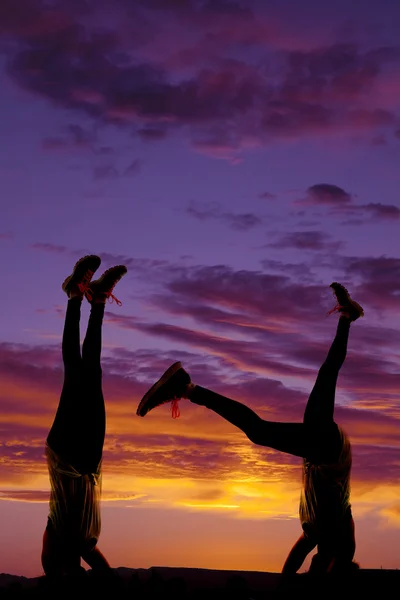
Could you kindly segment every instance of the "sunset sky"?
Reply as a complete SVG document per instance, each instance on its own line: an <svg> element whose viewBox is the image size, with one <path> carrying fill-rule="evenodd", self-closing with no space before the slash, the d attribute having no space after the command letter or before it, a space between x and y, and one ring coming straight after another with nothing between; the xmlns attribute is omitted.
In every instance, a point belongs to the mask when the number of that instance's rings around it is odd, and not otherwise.
<svg viewBox="0 0 400 600"><path fill-rule="evenodd" d="M101 270L124 263L129 271L114 291L123 306L108 303L104 325L103 371L107 418L103 476L102 531L99 546L114 567L184 566L278 572L300 531L298 504L301 485L301 460L251 443L244 434L207 409L181 400L181 418L172 420L168 404L140 419L135 413L140 398L169 365L179 359L197 383L247 404L268 420L301 421L307 397L334 334L338 316L326 316L335 303L329 284L341 281L364 308L366 317L352 324L348 355L338 380L336 419L347 431L353 444L352 504L357 536L356 560L365 568L400 568L400 43L400 4L390 0L331 0L0 0L0 256L2 289L0 296L0 572L32 577L41 575L41 540L48 512L49 482L43 447L56 410L63 377L60 343L67 299L60 286L80 256L94 252L102 257ZM82 306L82 339L90 309Z"/></svg>

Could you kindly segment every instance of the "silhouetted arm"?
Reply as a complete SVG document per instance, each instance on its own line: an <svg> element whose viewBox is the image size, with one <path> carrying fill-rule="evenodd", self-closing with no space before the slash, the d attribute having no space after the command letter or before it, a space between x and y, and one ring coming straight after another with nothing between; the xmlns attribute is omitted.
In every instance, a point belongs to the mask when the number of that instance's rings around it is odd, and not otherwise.
<svg viewBox="0 0 400 600"><path fill-rule="evenodd" d="M285 562L282 570L282 574L287 575L293 575L298 572L308 554L317 546L316 541L312 540L303 533L296 542L292 548Z"/></svg>
<svg viewBox="0 0 400 600"><path fill-rule="evenodd" d="M96 545L92 550L82 553L82 559L95 571L107 571L111 569L111 567L107 560Z"/></svg>

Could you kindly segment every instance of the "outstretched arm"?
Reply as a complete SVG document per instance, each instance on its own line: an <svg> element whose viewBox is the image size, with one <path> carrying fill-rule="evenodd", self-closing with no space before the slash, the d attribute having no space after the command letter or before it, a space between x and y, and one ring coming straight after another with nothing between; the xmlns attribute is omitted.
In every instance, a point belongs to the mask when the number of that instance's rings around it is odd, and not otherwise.
<svg viewBox="0 0 400 600"><path fill-rule="evenodd" d="M94 571L108 571L111 567L107 560L100 550L96 545L94 548L89 551L83 553L82 558L89 566Z"/></svg>

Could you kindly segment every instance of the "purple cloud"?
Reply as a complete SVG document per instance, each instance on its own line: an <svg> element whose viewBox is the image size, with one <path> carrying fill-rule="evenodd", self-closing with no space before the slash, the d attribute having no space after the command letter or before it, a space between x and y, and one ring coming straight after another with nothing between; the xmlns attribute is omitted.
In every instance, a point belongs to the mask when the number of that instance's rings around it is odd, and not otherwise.
<svg viewBox="0 0 400 600"><path fill-rule="evenodd" d="M74 152L78 151L89 152L95 152L94 144L95 140L95 136L79 125L75 124L70 124L62 129L65 133L63 137L49 137L42 140L42 149L46 151L67 151Z"/></svg>
<svg viewBox="0 0 400 600"><path fill-rule="evenodd" d="M392 310L396 313L398 309L400 289L400 259L393 257L382 256L380 257L350 258L343 260L343 268L346 273L346 278L359 282L356 289L361 299L362 298L373 307L380 311L384 309L389 315L388 311Z"/></svg>
<svg viewBox="0 0 400 600"><path fill-rule="evenodd" d="M153 127L148 127L146 128L138 129L136 133L143 141L154 142L162 140L166 138L167 134L167 130L165 129Z"/></svg>
<svg viewBox="0 0 400 600"><path fill-rule="evenodd" d="M137 174L140 172L142 163L139 159L134 159L130 164L123 172L123 176L129 177Z"/></svg>
<svg viewBox="0 0 400 600"><path fill-rule="evenodd" d="M355 203L355 195L348 192L338 186L331 184L322 183L311 186L307 189L305 198L295 201L294 204L303 205L309 204L320 207L325 207L329 210L329 215L335 217L341 217L345 216L347 219L343 224L361 225L372 219L393 219L398 219L400 214L399 208L394 205L378 203L358 204Z"/></svg>
<svg viewBox="0 0 400 600"><path fill-rule="evenodd" d="M378 146L382 146L387 145L387 141L386 137L382 134L376 135L378 136L373 137L371 141L373 145Z"/></svg>
<svg viewBox="0 0 400 600"><path fill-rule="evenodd" d="M308 199L313 203L319 205L319 204L326 205L348 205L352 200L352 195L347 192L338 186L332 184L322 183L320 184L316 184L308 188L307 193Z"/></svg>
<svg viewBox="0 0 400 600"><path fill-rule="evenodd" d="M343 243L338 241L331 241L331 236L330 236L319 231L309 231L305 232L293 232L282 235L278 241L269 243L265 246L269 247L286 249L287 248L293 248L298 250L323 252L337 252L343 245Z"/></svg>
<svg viewBox="0 0 400 600"><path fill-rule="evenodd" d="M264 192L259 194L259 198L262 199L268 200L272 200L276 198L276 195L269 192Z"/></svg>
<svg viewBox="0 0 400 600"><path fill-rule="evenodd" d="M71 251L65 246L47 243L35 243L30 246L34 249L52 253L61 254L69 253Z"/></svg>
<svg viewBox="0 0 400 600"><path fill-rule="evenodd" d="M193 204L186 209L188 214L200 221L213 220L219 220L225 223L234 230L242 231L246 231L262 224L263 219L253 213L236 214L228 212L224 212L221 206L217 203L204 204L196 203L191 203Z"/></svg>
<svg viewBox="0 0 400 600"><path fill-rule="evenodd" d="M371 218L386 219L398 219L400 216L400 210L397 206L393 205L387 205L380 203L368 203L370 204L363 205L362 209L371 214Z"/></svg>
<svg viewBox="0 0 400 600"><path fill-rule="evenodd" d="M108 180L115 179L119 176L119 172L115 166L111 164L107 164L105 165L101 165L94 167L93 172L93 178L96 180Z"/></svg>
<svg viewBox="0 0 400 600"><path fill-rule="evenodd" d="M96 137L93 133L86 130L80 125L71 123L64 127L63 128L64 137L51 137L45 138L42 142L42 147L44 150L55 151L61 150L66 151L84 151L95 152L94 143L96 141Z"/></svg>
<svg viewBox="0 0 400 600"><path fill-rule="evenodd" d="M243 150L268 143L275 137L291 138L300 136L333 135L376 130L379 136L384 128L395 126L398 121L394 107L380 105L387 76L385 69L388 65L394 70L400 66L399 48L379 47L363 51L354 44L337 44L305 50L280 50L280 31L271 27L267 13L256 14L236 3L198 4L191 2L169 4L149 2L134 6L104 1L98 5L71 2L66 6L56 2L51 9L39 0L30 0L22 14L7 0L0 32L6 39L15 42L7 45L9 74L20 86L47 99L60 108L87 116L97 125L112 124L148 140L162 139L170 132L184 132L197 150L236 161ZM269 44L269 62L274 65L279 59L280 70L269 68L266 61L238 60L235 50L243 45L265 55L265 43ZM121 25L102 30L95 25L108 10ZM191 42L181 33L191 31ZM164 10L164 20L160 23L159 10Z"/></svg>

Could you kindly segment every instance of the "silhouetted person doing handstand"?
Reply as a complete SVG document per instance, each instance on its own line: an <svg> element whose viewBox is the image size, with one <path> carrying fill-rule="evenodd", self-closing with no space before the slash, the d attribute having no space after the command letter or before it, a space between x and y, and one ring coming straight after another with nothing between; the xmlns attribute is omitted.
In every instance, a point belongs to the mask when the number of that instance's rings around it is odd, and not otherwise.
<svg viewBox="0 0 400 600"><path fill-rule="evenodd" d="M51 487L49 516L43 538L42 565L46 576L73 575L82 570L81 558L95 571L106 571L112 569L97 546L101 525L100 506L102 457L106 426L106 417L102 386L101 350L102 342L102 326L106 300L110 298L120 304L112 293L113 288L127 271L126 267L121 265L110 268L96 281L91 281L102 260L98 256L91 255L81 258L76 264L72 273L61 286L68 298L62 343L62 354L64 366L64 381L57 412L46 442L46 455ZM82 347L82 355L80 347L80 326L81 306L84 295L91 305L86 335Z"/></svg>
<svg viewBox="0 0 400 600"><path fill-rule="evenodd" d="M324 573L352 568L355 549L354 523L350 503L350 476L352 460L350 442L345 432L334 421L335 392L338 375L346 356L348 339L351 323L363 315L363 309L351 299L346 289L338 283L332 283L331 287L336 295L337 303L331 312L338 311L340 316L335 337L325 360L318 373L316 381L308 400L302 423L273 422L261 419L255 412L243 404L225 397L191 382L190 376L183 368L180 362L174 363L150 389L141 400L137 410L138 416L144 416L152 409L171 400L175 411L178 398L187 398L193 403L206 406L243 431L253 443L303 458L303 487L300 500L300 518L303 532L290 551L283 568L284 574L294 574L299 570L307 555L317 546L319 551L313 558L310 570L316 573Z"/></svg>

